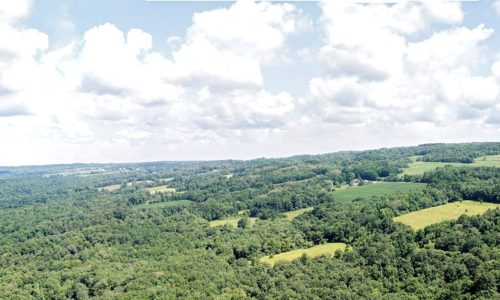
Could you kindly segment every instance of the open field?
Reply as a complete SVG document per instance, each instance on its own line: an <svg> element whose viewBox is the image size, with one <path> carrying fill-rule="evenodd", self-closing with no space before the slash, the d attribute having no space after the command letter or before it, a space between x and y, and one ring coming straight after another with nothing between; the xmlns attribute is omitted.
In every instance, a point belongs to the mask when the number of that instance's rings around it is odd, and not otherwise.
<svg viewBox="0 0 500 300"><path fill-rule="evenodd" d="M432 224L450 220L454 220L464 214L469 215L478 215L483 213L490 209L500 208L500 204L488 203L484 203L466 200L466 201L450 203L435 207L429 208L399 216L394 218L394 221L401 222L410 226L415 230L420 229Z"/></svg>
<svg viewBox="0 0 500 300"><path fill-rule="evenodd" d="M443 167L447 165L457 166L461 167L465 166L466 167L482 167L487 166L496 167L500 167L500 155L495 155L493 156L488 156L476 158L474 162L469 164L463 163L457 163L435 162L424 162L416 161L408 165L410 166L404 170L402 175L420 175L426 172L431 171L439 167Z"/></svg>
<svg viewBox="0 0 500 300"><path fill-rule="evenodd" d="M135 209L146 208L162 208L167 207L186 206L191 205L195 202L188 200L177 200L179 201L161 202L147 204L143 204L135 206L134 207Z"/></svg>
<svg viewBox="0 0 500 300"><path fill-rule="evenodd" d="M108 192L115 191L119 189L120 189L121 185L120 184L117 184L113 185L107 186L99 188L98 187L98 191L103 191Z"/></svg>
<svg viewBox="0 0 500 300"><path fill-rule="evenodd" d="M306 212L312 211L315 208L311 207L307 207L309 208L305 208L288 212L283 213L289 221L290 221L299 216L305 213Z"/></svg>
<svg viewBox="0 0 500 300"><path fill-rule="evenodd" d="M476 159L472 165L475 166L487 166L496 167L500 168L500 155L493 155L495 156L490 156L480 157Z"/></svg>
<svg viewBox="0 0 500 300"><path fill-rule="evenodd" d="M128 182L127 185L128 187L136 185L147 184L153 183L153 181L149 180L144 180L140 181L136 181Z"/></svg>
<svg viewBox="0 0 500 300"><path fill-rule="evenodd" d="M160 186L156 187L146 188L144 190L148 192L153 194L156 193L175 193L176 191L176 189L175 188L171 188L167 186Z"/></svg>
<svg viewBox="0 0 500 300"><path fill-rule="evenodd" d="M439 167L443 167L447 165L458 166L470 166L474 164L455 163L435 162L421 162L419 161L417 162L410 163L408 168L404 169L402 175L418 175L423 174L426 172L431 171L438 168Z"/></svg>
<svg viewBox="0 0 500 300"><path fill-rule="evenodd" d="M323 255L332 255L338 250L342 250L342 251L346 249L346 244L342 243L328 243L326 244L319 245L306 249L299 249L281 253L275 255L271 257L269 256L265 256L260 259L260 262L266 263L272 266L279 261L292 261L299 258L304 254L312 258L317 257Z"/></svg>
<svg viewBox="0 0 500 300"><path fill-rule="evenodd" d="M229 219L217 220L209 222L210 227L215 227L222 226L227 225L225 224L235 227L239 226L238 225L238 221L242 218L227 218ZM255 222L256 222L257 218L249 218L249 226L252 227Z"/></svg>
<svg viewBox="0 0 500 300"><path fill-rule="evenodd" d="M406 192L414 190L421 190L425 188L426 184L418 183L394 182L374 182L361 186L352 186L341 190L337 190L333 192L333 196L336 201L345 202L351 201L357 198L370 198L374 196L383 195L388 195L395 194L399 192Z"/></svg>

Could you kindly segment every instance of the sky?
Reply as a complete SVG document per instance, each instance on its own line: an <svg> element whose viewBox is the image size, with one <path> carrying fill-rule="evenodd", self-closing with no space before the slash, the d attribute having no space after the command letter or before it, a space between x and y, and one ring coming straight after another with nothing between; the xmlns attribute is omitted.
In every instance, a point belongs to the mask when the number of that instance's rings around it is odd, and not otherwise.
<svg viewBox="0 0 500 300"><path fill-rule="evenodd" d="M449 1L394 1L390 3L357 3L353 1L273 2L244 0L235 2L181 2L130 0L18 0L0 2L0 165L25 165L84 162L124 162L231 159L247 159L414 145L433 142L500 141L500 1L455 2Z"/></svg>

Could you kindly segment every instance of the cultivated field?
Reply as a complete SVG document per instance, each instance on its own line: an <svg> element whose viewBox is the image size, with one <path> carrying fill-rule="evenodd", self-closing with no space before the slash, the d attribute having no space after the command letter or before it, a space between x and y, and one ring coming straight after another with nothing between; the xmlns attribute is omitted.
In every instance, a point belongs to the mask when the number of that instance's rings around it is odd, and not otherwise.
<svg viewBox="0 0 500 300"><path fill-rule="evenodd" d="M305 208L288 212L282 214L290 221L299 216L305 213L306 212L312 211L315 208L311 207L307 207L309 208Z"/></svg>
<svg viewBox="0 0 500 300"><path fill-rule="evenodd" d="M408 192L414 190L421 190L425 188L426 184L418 183L394 182L375 182L361 186L354 186L346 188L341 190L337 190L333 192L333 196L336 201L345 202L351 201L357 198L370 198L374 196L383 195L388 195L395 194L401 192Z"/></svg>
<svg viewBox="0 0 500 300"><path fill-rule="evenodd" d="M432 224L443 222L443 221L454 220L464 214L469 215L478 215L483 213L490 209L500 208L500 204L484 203L473 201L462 201L425 209L399 216L394 218L394 221L401 222L410 226L415 230L420 229Z"/></svg>
<svg viewBox="0 0 500 300"><path fill-rule="evenodd" d="M175 193L176 191L176 189L175 188L171 188L167 186L159 186L157 187L145 188L144 190L152 194L157 193Z"/></svg>
<svg viewBox="0 0 500 300"><path fill-rule="evenodd" d="M457 166L461 167L465 166L472 167L482 167L487 166L496 167L500 167L500 155L496 155L492 156L488 156L476 158L474 162L469 164L463 163L456 163L434 162L423 162L417 161L410 164L408 168L404 169L402 176L403 175L420 175L426 172L431 171L439 167L443 167L447 165Z"/></svg>
<svg viewBox="0 0 500 300"><path fill-rule="evenodd" d="M260 259L261 262L269 264L272 266L279 261L292 261L299 258L304 254L312 258L317 257L323 255L332 255L338 250L342 251L346 249L346 244L342 243L329 243L325 244L319 245L306 249L299 249L281 253L275 255L271 257L269 256L265 256Z"/></svg>
<svg viewBox="0 0 500 300"><path fill-rule="evenodd" d="M239 226L238 225L238 221L242 218L226 218L228 219L218 220L217 220L209 222L210 227L215 227L222 226L227 225L225 224L235 227ZM257 218L249 218L249 226L251 227L256 222Z"/></svg>
<svg viewBox="0 0 500 300"><path fill-rule="evenodd" d="M121 185L120 184L117 184L113 185L107 186L99 188L98 187L98 191L103 191L108 192L115 191L119 189L120 189Z"/></svg>

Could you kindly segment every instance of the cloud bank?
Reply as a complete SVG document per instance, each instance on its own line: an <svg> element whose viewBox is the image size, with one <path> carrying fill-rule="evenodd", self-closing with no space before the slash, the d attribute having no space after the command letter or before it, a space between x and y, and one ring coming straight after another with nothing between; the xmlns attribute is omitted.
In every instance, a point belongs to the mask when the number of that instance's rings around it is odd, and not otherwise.
<svg viewBox="0 0 500 300"><path fill-rule="evenodd" d="M464 11L459 2L406 2L393 5L377 4L354 4L343 1L324 1L320 3L321 17L315 19L303 12L299 6L285 3L239 1L229 7L195 13L184 37L164 37L176 46L167 56L163 50L153 48L153 36L137 27L126 32L111 23L97 24L70 43L56 48L52 47L48 35L24 24L32 9L32 1L24 0L13 3L0 3L0 138L2 144L0 165L46 163L242 158L299 154L442 141L492 140L500 136L500 60L487 67L487 42L497 33L486 25L464 26ZM291 63L318 64L323 70L307 80L309 88L304 95L295 95L288 90L272 91L267 89L265 70L278 69ZM307 35L322 36L321 45L302 45L299 50L291 41ZM308 54L308 61L294 62L305 50Z"/></svg>

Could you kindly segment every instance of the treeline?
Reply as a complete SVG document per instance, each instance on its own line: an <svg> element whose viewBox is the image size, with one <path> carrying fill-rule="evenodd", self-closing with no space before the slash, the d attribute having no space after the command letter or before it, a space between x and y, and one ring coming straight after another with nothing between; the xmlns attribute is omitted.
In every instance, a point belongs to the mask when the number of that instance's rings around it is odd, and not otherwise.
<svg viewBox="0 0 500 300"><path fill-rule="evenodd" d="M435 171L426 173L421 180L421 181L429 184L434 187L446 192L450 198L455 201L460 200L473 200L500 203L500 169L493 167L470 168L470 167L457 168L455 167L447 166L443 168L439 168Z"/></svg>

